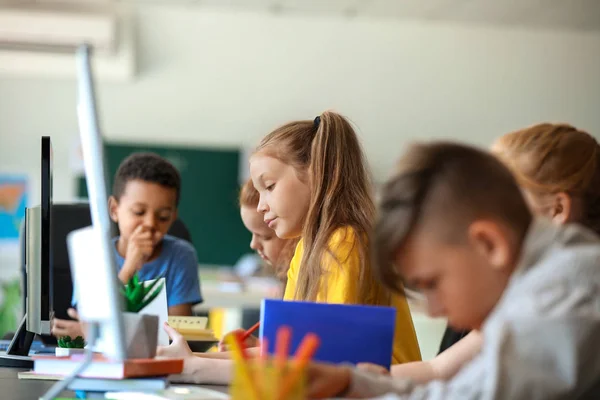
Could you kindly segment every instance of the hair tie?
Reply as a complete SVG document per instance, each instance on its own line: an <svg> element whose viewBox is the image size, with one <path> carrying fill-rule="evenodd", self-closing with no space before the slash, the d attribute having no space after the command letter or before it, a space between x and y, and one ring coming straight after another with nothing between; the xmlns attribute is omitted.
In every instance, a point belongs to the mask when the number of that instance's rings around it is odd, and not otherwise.
<svg viewBox="0 0 600 400"><path fill-rule="evenodd" d="M317 116L314 120L314 128L317 129L318 129L321 121L321 117L319 116Z"/></svg>

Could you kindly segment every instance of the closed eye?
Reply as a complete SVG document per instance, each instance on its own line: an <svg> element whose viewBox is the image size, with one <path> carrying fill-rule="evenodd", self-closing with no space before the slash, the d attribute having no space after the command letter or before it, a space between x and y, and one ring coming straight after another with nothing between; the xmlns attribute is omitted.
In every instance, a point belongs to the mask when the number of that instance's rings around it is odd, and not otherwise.
<svg viewBox="0 0 600 400"><path fill-rule="evenodd" d="M428 290L432 290L436 288L438 284L438 279L414 279L404 283L405 288L415 291L420 292Z"/></svg>
<svg viewBox="0 0 600 400"><path fill-rule="evenodd" d="M432 290L436 288L438 283L437 280L438 279L433 279L429 280L423 281L420 283L420 286L421 290Z"/></svg>

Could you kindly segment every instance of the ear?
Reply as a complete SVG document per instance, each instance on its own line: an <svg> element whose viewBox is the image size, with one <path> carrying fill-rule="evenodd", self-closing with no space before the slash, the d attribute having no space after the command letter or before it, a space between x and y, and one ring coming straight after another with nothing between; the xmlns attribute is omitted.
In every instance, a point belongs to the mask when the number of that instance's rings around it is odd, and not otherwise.
<svg viewBox="0 0 600 400"><path fill-rule="evenodd" d="M175 208L175 210L172 215L173 215L172 221L175 222L177 220L178 216L178 208Z"/></svg>
<svg viewBox="0 0 600 400"><path fill-rule="evenodd" d="M572 219L573 208L572 199L570 195L565 192L560 192L555 194L551 212L551 216L552 220L556 223L562 224L566 223Z"/></svg>
<svg viewBox="0 0 600 400"><path fill-rule="evenodd" d="M513 257L513 246L507 229L492 220L477 220L469 226L467 233L470 244L475 251L486 260L493 268L498 270L506 268L510 263Z"/></svg>
<svg viewBox="0 0 600 400"><path fill-rule="evenodd" d="M117 211L118 207L118 203L117 199L113 196L110 196L108 201L109 211L110 217L112 221L116 223L118 222Z"/></svg>

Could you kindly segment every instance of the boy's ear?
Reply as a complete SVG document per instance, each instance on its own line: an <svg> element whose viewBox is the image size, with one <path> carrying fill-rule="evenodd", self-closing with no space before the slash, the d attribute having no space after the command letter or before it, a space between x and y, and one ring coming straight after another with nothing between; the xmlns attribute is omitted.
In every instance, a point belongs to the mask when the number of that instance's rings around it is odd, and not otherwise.
<svg viewBox="0 0 600 400"><path fill-rule="evenodd" d="M117 213L118 203L117 199L113 196L112 195L109 197L108 204L109 212L111 220L116 223L118 222Z"/></svg>
<svg viewBox="0 0 600 400"><path fill-rule="evenodd" d="M469 242L476 252L483 257L488 260L489 264L495 269L504 269L510 264L513 254L513 246L507 230L496 222L491 220L476 220L468 227L468 238Z"/></svg>
<svg viewBox="0 0 600 400"><path fill-rule="evenodd" d="M555 194L551 212L551 217L553 221L562 224L566 223L571 220L572 212L572 199L566 192L560 192Z"/></svg>

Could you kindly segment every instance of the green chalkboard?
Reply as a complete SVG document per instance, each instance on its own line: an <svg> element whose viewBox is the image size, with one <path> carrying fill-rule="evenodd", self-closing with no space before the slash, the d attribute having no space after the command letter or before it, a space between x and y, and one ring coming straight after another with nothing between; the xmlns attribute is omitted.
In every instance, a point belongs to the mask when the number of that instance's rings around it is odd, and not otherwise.
<svg viewBox="0 0 600 400"><path fill-rule="evenodd" d="M147 151L156 153L172 162L180 172L182 180L182 190L179 208L179 217L189 229L201 265L233 265L241 256L249 251L250 234L244 227L240 218L238 203L240 150L160 146L128 143L105 143L105 156L107 160L110 188L112 188L112 180L122 160L134 152ZM87 198L87 189L84 177L79 177L78 182L78 195L83 198Z"/></svg>

